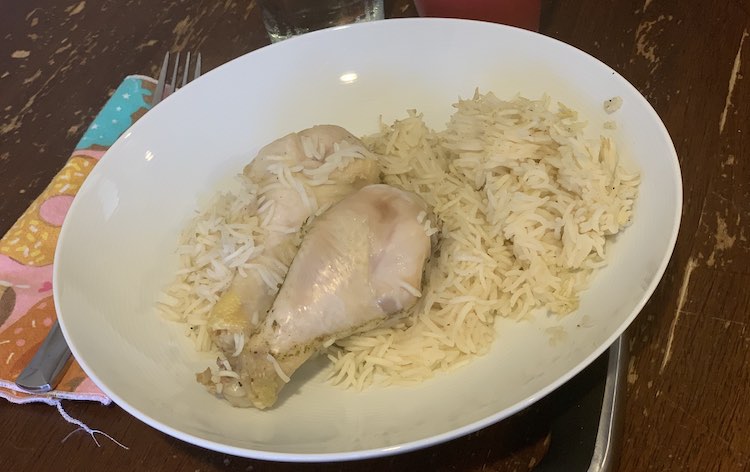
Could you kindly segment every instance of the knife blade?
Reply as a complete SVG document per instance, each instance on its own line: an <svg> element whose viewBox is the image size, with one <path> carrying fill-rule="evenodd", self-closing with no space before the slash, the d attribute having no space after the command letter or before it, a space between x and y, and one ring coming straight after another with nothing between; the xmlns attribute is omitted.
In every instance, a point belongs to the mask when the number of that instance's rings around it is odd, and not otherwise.
<svg viewBox="0 0 750 472"><path fill-rule="evenodd" d="M37 394L51 391L57 384L65 370L65 366L71 357L71 352L66 342L59 324L56 320L44 341L30 362L16 379L15 384L21 389L27 392Z"/></svg>

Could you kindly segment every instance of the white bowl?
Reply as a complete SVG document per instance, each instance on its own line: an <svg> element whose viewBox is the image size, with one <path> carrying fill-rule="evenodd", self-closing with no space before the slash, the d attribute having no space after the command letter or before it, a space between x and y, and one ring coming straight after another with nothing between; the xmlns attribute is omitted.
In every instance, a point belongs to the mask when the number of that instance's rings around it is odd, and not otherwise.
<svg viewBox="0 0 750 472"><path fill-rule="evenodd" d="M116 142L85 182L65 220L55 261L54 294L62 328L74 354L93 381L127 411L157 429L197 445L231 454L272 460L313 461L353 459L401 452L444 441L479 429L517 412L564 383L601 354L627 327L647 301L663 273L675 243L681 212L681 177L674 147L659 117L636 89L609 67L573 47L535 33L488 23L439 19L410 19L374 22L316 32L255 51L214 70L183 89L144 116ZM202 199L214 192L222 181L240 170L262 145L286 133L320 123L337 123L360 135L376 131L379 114L387 121L404 116L406 108L421 109L430 125L442 129L458 96L470 97L476 87L506 98L519 92L532 98L546 93L583 113L595 133L611 118L619 123L614 137L620 149L642 169L642 181L633 224L613 244L608 267L597 274L578 311L560 320L498 321L498 336L490 353L460 369L411 388L388 388L355 393L326 385L318 362L304 368L289 387L291 395L274 410L234 409L208 394L193 376L212 362L209 356L195 353L179 326L161 319L153 309L156 294L170 279L176 264L174 253L178 233ZM623 97L623 107L611 117L603 111L603 101L615 96ZM544 330L555 321L569 335L553 344Z"/></svg>

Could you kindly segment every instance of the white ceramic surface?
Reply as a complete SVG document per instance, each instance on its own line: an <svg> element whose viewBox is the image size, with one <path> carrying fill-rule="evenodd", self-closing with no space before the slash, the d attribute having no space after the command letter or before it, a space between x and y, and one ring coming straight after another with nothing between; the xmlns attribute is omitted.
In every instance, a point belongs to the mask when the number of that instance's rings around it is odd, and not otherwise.
<svg viewBox="0 0 750 472"><path fill-rule="evenodd" d="M227 453L266 459L317 461L360 458L401 452L444 441L489 425L531 404L576 374L605 350L637 315L662 276L675 243L681 210L681 178L675 150L663 124L644 98L615 71L573 47L534 33L503 26L458 20L410 19L369 23L313 33L258 50L220 67L181 90L138 121L108 152L82 187L64 223L55 263L54 284L56 304L66 338L78 360L92 379L124 409L154 427L188 442ZM477 86L503 97L519 93L535 98L545 92L579 110L597 133L605 120L615 119L619 124L614 136L622 152L639 165L643 176L634 222L613 245L610 265L600 272L584 296L579 310L564 319L498 323L498 336L491 353L458 370L412 388L392 388L355 393L331 387L323 382L322 361L306 366L287 389L279 406L271 411L237 410L207 394L193 377L213 360L193 352L180 327L155 316L153 305L158 289L168 282L176 263L173 253L178 232L201 200L216 190L222 180L239 171L262 145L288 132L323 123L340 124L359 135L376 131L379 114L387 121L404 116L406 108L419 108L434 127L443 127L458 95L469 97ZM611 117L603 111L602 101L615 96L623 97L623 107ZM552 344L546 328L557 323L567 334Z"/></svg>

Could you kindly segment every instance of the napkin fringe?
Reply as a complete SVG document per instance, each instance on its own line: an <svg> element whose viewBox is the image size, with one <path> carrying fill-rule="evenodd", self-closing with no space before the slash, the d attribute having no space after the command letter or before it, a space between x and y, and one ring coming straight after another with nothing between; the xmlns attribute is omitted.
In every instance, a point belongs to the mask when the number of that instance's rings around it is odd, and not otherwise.
<svg viewBox="0 0 750 472"><path fill-rule="evenodd" d="M82 430L90 435L97 447L102 447L95 435L97 433L102 435L110 440L125 450L129 450L129 448L118 441L108 434L100 430L92 429L81 421L69 415L63 408L61 400L54 400L53 403L62 417L69 423L76 425L78 428L72 431L61 440L62 444L70 437L77 432Z"/></svg>
<svg viewBox="0 0 750 472"><path fill-rule="evenodd" d="M76 432L83 430L91 436L97 447L102 447L95 435L97 433L104 436L125 450L129 450L129 448L118 441L108 434L100 430L93 429L80 420L73 417L65 411L62 405L62 399L46 396L30 396L25 398L21 401L17 398L6 398L15 403L44 403L56 407L60 415L69 423L79 427L67 434L60 442L63 443ZM73 399L81 399L80 396ZM98 397L97 400L101 401Z"/></svg>
<svg viewBox="0 0 750 472"><path fill-rule="evenodd" d="M4 398L12 403L18 404L33 403L44 403L55 406L55 402L61 400L76 400L95 401L100 403L105 406L111 404L112 400L107 396L103 394L67 392L56 390L44 395L37 395L29 394L17 388L13 382L0 380L0 398ZM14 395L12 392L18 392L23 394L23 396Z"/></svg>

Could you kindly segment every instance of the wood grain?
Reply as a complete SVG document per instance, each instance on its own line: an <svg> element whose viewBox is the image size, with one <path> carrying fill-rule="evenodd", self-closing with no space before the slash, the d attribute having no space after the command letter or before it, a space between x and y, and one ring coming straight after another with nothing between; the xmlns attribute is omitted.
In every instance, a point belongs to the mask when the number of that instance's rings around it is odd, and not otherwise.
<svg viewBox="0 0 750 472"><path fill-rule="evenodd" d="M682 166L685 198L680 236L664 280L631 328L631 358L625 428L619 471L750 471L750 230L750 160L749 156L750 84L746 79L750 62L749 2L548 0L543 3L542 32L580 48L616 69L650 101L672 135ZM207 70L268 43L254 1L174 0L26 1L0 0L0 233L4 233L64 164L77 140L123 76L134 73L154 75L165 50L201 49ZM191 446L152 429L114 406L65 402L68 412L113 436L131 448L125 451L102 437L99 449L85 433L76 433L61 442L73 428L46 405L17 406L0 401L3 438L0 469L17 471L32 470L370 471L389 470L489 471L530 470L548 447L547 427L549 419L543 402L502 423L460 439L413 453L356 463L292 465L240 459ZM386 2L390 16L413 16L413 6L407 1Z"/></svg>

